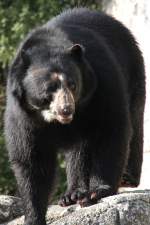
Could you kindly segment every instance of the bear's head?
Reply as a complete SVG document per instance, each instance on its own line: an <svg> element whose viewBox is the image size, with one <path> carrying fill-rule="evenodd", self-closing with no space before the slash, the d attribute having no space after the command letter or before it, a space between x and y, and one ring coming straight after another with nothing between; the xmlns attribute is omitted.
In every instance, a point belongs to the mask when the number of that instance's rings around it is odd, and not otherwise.
<svg viewBox="0 0 150 225"><path fill-rule="evenodd" d="M80 44L74 44L69 41L63 40L64 44L60 43L61 36L56 35L54 40L54 35L46 34L41 31L37 33L31 34L24 43L23 43L11 68L9 76L9 86L11 86L13 94L20 103L25 107L40 114L46 122L58 121L63 124L70 123L73 119L77 106L86 101L92 94L95 87L91 87L90 78L92 75L92 71L89 65L87 65L84 55L84 47Z"/></svg>

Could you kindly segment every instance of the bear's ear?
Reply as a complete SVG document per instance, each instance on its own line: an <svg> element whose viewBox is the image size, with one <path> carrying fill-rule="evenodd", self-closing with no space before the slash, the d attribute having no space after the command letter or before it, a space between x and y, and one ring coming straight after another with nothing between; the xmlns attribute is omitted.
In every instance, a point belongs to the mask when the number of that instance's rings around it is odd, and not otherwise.
<svg viewBox="0 0 150 225"><path fill-rule="evenodd" d="M83 56L84 51L85 51L83 46L79 44L74 44L74 45L68 48L68 52L75 57L80 58Z"/></svg>
<svg viewBox="0 0 150 225"><path fill-rule="evenodd" d="M20 52L20 56L24 65L25 67L26 65L26 69L28 67L30 63L30 59L25 49L22 48Z"/></svg>

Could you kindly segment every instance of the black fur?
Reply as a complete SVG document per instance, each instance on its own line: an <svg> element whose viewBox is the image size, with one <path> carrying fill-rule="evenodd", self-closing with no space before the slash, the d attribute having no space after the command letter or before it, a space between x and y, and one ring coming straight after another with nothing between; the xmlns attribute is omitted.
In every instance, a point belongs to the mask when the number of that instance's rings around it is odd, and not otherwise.
<svg viewBox="0 0 150 225"><path fill-rule="evenodd" d="M92 204L103 197L115 194L121 183L128 183L134 186L139 184L142 163L143 143L143 115L145 99L145 80L143 58L131 33L120 23L114 19L102 13L85 9L74 9L65 12L51 20L45 25L30 33L22 44L12 65L8 76L7 89L7 105L5 115L5 135L10 159L24 204L26 225L46 225L45 216L49 193L52 187L56 168L56 156L59 149L63 149L66 156L68 189L59 203L64 206L78 202L82 205ZM46 107L46 103L51 100L51 95L48 91L50 72L60 72L65 73L68 79L72 78L76 83L76 87L81 86L81 93L75 93L80 96L76 103L75 113L72 123L64 125L58 122L45 122L39 111ZM32 67L46 69L44 73L28 77L28 72ZM68 50L73 44L78 44L82 47L73 53ZM38 105L39 109L32 109L31 104Z"/></svg>

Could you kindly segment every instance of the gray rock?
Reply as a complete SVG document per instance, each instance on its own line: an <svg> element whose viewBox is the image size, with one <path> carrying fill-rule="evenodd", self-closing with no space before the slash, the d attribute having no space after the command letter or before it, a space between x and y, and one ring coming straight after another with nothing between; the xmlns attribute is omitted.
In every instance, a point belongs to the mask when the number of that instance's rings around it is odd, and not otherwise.
<svg viewBox="0 0 150 225"><path fill-rule="evenodd" d="M22 215L23 213L22 206L20 198L9 196L1 195L0 198L0 223L2 223L6 221L11 220L17 217Z"/></svg>
<svg viewBox="0 0 150 225"><path fill-rule="evenodd" d="M114 196L108 197L101 200L100 203L87 208L83 208L78 211L76 211L68 216L61 219L52 223L49 224L54 225L107 225L146 225L150 224L150 193L149 191L145 192L140 191L138 192L133 192L125 193Z"/></svg>
<svg viewBox="0 0 150 225"><path fill-rule="evenodd" d="M47 224L50 225L150 225L150 190L145 190L143 191L137 190L135 191L125 192L117 195L104 198L97 204L89 207L83 208L77 205L72 206L64 208L57 205L49 206L47 213ZM5 224L10 225L22 225L24 217L22 217Z"/></svg>

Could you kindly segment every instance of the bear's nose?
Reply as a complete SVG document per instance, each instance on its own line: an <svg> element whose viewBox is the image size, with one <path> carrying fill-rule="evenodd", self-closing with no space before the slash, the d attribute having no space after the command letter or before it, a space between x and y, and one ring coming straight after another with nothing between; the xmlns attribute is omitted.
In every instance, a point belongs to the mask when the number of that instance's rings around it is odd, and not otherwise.
<svg viewBox="0 0 150 225"><path fill-rule="evenodd" d="M70 106L66 106L64 107L59 110L59 114L64 117L66 117L70 116L73 112L72 107Z"/></svg>

